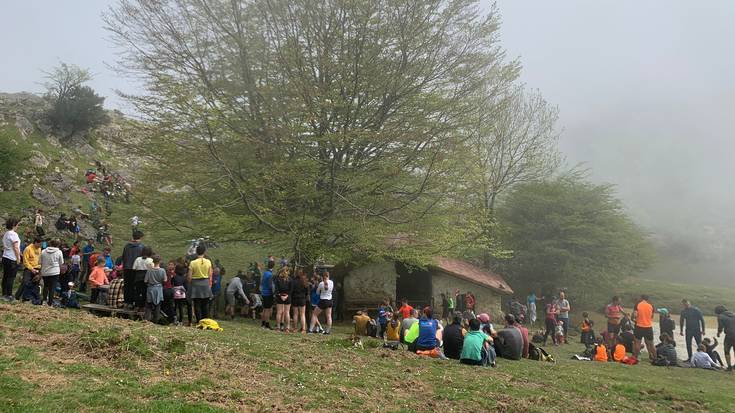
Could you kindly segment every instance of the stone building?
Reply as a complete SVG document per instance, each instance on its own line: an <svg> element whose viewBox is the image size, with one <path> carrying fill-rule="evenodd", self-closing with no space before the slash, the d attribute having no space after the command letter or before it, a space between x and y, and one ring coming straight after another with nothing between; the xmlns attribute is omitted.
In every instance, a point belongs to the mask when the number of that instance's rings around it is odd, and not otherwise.
<svg viewBox="0 0 735 413"><path fill-rule="evenodd" d="M385 297L389 298L395 302L399 302L401 298L407 298L410 304L417 308L430 304L437 314L441 314L441 293L450 293L458 289L462 295L471 291L477 300L476 308L477 312L489 311L497 314L500 311L502 296L514 293L511 288L501 275L483 269L461 260L443 257L435 257L433 263L423 270L417 269L410 270L400 262L386 261L377 262L351 269L345 273L342 281L345 313L346 319L359 309L366 308L373 312Z"/></svg>

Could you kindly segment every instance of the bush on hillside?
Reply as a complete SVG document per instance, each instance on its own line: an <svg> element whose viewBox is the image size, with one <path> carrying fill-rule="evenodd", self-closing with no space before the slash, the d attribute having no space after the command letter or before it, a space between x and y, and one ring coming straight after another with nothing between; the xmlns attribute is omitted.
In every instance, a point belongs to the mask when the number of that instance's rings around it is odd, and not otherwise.
<svg viewBox="0 0 735 413"><path fill-rule="evenodd" d="M46 113L47 120L59 136L68 138L79 132L85 132L110 121L103 108L104 98L96 94L92 88L82 84L92 79L89 72L74 65L69 65L62 63L47 74L48 83L46 81L47 92L46 96L50 103L50 107Z"/></svg>

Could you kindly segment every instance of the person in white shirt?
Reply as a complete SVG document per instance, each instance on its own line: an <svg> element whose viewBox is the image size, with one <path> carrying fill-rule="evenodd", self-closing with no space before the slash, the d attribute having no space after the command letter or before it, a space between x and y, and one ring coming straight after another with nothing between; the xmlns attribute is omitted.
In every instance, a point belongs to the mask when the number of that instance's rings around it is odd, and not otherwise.
<svg viewBox="0 0 735 413"><path fill-rule="evenodd" d="M333 281L329 279L331 277L327 271L322 274L322 281L318 284L317 289L320 299L318 306L313 311L311 319L309 332L316 333L314 329L319 315L323 312L325 313L326 323L326 329L324 330L324 334L330 334L332 323L332 295L334 287Z"/></svg>
<svg viewBox="0 0 735 413"><path fill-rule="evenodd" d="M62 243L57 239L50 240L50 242L48 247L42 251L40 256L41 272L44 284L43 297L49 306L52 306L56 284L58 282L61 266L64 262L63 258L63 254L59 247Z"/></svg>
<svg viewBox="0 0 735 413"><path fill-rule="evenodd" d="M720 368L712 359L706 351L706 347L701 343L698 347L697 352L693 354L690 362L691 366L695 368L710 369L718 369Z"/></svg>
<svg viewBox="0 0 735 413"><path fill-rule="evenodd" d="M20 222L18 218L11 217L6 220L5 226L7 230L3 236L3 245L2 264L3 268L2 289L2 299L8 301L14 301L12 289L16 278L18 268L22 261L22 256L20 250L20 240L17 232Z"/></svg>

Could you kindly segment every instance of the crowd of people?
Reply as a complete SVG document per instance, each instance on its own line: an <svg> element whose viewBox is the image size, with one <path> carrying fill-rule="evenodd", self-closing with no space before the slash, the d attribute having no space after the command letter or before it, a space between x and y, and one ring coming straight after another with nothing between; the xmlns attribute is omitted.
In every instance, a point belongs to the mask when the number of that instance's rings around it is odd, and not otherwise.
<svg viewBox="0 0 735 413"><path fill-rule="evenodd" d="M237 315L259 321L262 328L287 332L331 334L335 287L327 268L316 266L309 275L304 267L289 265L288 260L268 256L263 263L252 263L223 286L225 267L208 257L206 243L201 243L185 255L166 262L142 241L145 234L134 226L132 239L126 243L117 259L113 259L111 246L105 245L98 251L94 239L89 239L82 248L76 239L69 245L55 237L47 241L43 234L43 218L40 209L34 223L35 237L23 243L18 234L20 220L12 217L6 220L3 247L2 299L6 301L22 300L38 305L78 307L80 298L115 308L128 308L152 322L189 325L220 316L219 299L224 293L224 315L232 319ZM475 315L476 299L472 293L455 292L442 294L441 317L436 317L432 307L413 308L405 298L396 310L388 297L377 306L374 319L365 308L353 317L355 337L372 336L382 339L385 346L396 349L402 346L420 355L459 360L463 364L495 366L497 358L551 360L544 348L550 335L554 345L569 344L571 304L562 290L544 306L545 330L529 335L529 328L535 327L537 302L546 299L531 292L524 305L514 298L509 305L509 311L501 318L502 328L496 328L488 311ZM648 296L642 294L636 301L630 314L623 309L620 297L615 296L605 308L606 325L600 335L595 334L593 320L584 312L578 329L585 351L579 359L636 364L644 346L653 365L683 365L711 369L732 368L731 354L735 345L735 313L720 305L714 310L718 320L718 337L724 332L724 360L717 351L718 339L705 337L705 319L701 311L687 300L682 300L678 333L685 338L687 358L679 361L674 338L676 324L667 308L655 308ZM654 317L659 314L659 343L654 346ZM18 271L22 273L17 291L13 292Z"/></svg>

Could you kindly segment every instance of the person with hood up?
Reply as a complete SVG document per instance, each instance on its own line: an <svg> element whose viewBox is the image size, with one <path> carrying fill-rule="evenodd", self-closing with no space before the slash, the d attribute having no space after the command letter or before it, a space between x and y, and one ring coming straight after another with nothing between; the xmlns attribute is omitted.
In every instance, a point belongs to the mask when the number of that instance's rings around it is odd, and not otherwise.
<svg viewBox="0 0 735 413"><path fill-rule="evenodd" d="M63 255L59 247L61 243L57 238L50 241L50 242L48 247L42 251L40 256L41 270L41 275L44 281L43 294L42 298L46 300L48 305L52 307L55 288L57 283L61 268L61 266L64 262Z"/></svg>
<svg viewBox="0 0 735 413"><path fill-rule="evenodd" d="M731 361L731 351L735 345L735 314L724 306L720 305L715 308L715 312L718 322L718 328L717 337L719 337L724 330L725 334L725 337L723 345L724 348L725 358L727 365L727 370L732 371L733 369Z"/></svg>

